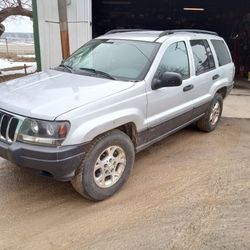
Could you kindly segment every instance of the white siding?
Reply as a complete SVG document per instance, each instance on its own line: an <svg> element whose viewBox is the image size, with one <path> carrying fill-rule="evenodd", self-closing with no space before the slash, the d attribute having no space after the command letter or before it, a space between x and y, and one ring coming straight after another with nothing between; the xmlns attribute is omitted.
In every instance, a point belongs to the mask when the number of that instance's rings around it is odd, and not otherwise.
<svg viewBox="0 0 250 250"><path fill-rule="evenodd" d="M42 69L50 68L56 66L62 60L61 51L60 33L59 26L59 20L58 11L57 0L44 0L42 1L37 1L39 31L40 43L41 61Z"/></svg>
<svg viewBox="0 0 250 250"><path fill-rule="evenodd" d="M71 0L71 4L69 5L68 6L68 21L70 45L70 50L71 54L73 52L81 46L92 38L92 11L91 0Z"/></svg>
<svg viewBox="0 0 250 250"><path fill-rule="evenodd" d="M54 67L60 63L62 59L61 45L59 24L59 20L57 0L42 0L44 1L37 0L39 30L41 59L42 69L43 70ZM92 38L92 29L91 25L92 21L91 12L92 14L91 0L69 0L68 2L67 13L68 11L70 51L73 52L82 45Z"/></svg>

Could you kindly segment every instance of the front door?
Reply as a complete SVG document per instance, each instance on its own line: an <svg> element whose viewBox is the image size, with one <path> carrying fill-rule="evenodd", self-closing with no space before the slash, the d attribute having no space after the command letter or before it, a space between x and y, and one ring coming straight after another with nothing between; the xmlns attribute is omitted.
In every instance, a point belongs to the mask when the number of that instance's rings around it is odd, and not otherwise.
<svg viewBox="0 0 250 250"><path fill-rule="evenodd" d="M151 83L148 82L147 89L148 106L147 109L147 121L149 130L148 139L150 141L165 135L187 123L191 119L193 106L192 101L194 98L194 86L192 82L190 70L190 62L189 53L187 47L187 41L178 40L167 45L165 45L165 50L162 44L162 49L164 49L163 55L156 69L154 77L160 79L164 72L175 72L180 74L183 78L183 82L181 86L173 87L167 87L155 90L152 90Z"/></svg>

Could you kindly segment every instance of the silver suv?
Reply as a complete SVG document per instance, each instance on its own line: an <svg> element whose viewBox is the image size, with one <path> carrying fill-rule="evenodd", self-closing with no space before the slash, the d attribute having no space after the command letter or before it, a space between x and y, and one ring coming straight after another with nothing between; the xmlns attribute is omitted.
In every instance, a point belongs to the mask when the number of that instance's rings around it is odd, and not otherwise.
<svg viewBox="0 0 250 250"><path fill-rule="evenodd" d="M0 156L20 166L32 169L39 174L63 181L71 181L75 189L86 198L94 200L102 200L114 194L126 181L134 164L135 153L143 149L192 123L196 123L199 129L209 132L217 128L222 112L223 100L232 89L235 69L227 46L224 40L215 33L201 30L170 30L166 31L114 30L85 44L60 65L56 68L1 84L0 89Z"/></svg>

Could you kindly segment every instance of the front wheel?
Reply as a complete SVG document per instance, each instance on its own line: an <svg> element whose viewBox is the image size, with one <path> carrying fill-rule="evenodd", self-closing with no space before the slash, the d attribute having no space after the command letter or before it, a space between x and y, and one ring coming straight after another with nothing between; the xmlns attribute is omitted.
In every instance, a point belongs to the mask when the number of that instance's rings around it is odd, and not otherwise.
<svg viewBox="0 0 250 250"><path fill-rule="evenodd" d="M103 200L111 196L120 189L127 180L134 163L135 152L133 143L126 134L118 130L114 130L98 137L92 142L88 151L81 165L77 171L75 176L71 182L76 191L86 198L93 200Z"/></svg>
<svg viewBox="0 0 250 250"><path fill-rule="evenodd" d="M197 127L201 130L206 132L210 132L214 130L217 127L220 120L223 108L223 99L221 95L216 93L210 105L205 114L197 123Z"/></svg>

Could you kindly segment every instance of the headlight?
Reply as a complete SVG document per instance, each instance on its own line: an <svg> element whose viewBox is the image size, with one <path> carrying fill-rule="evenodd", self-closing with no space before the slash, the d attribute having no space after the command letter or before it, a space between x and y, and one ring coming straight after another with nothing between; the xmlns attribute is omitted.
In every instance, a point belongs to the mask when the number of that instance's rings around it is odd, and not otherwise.
<svg viewBox="0 0 250 250"><path fill-rule="evenodd" d="M27 118L23 122L19 130L17 138L18 141L26 142L31 143L47 145L56 146L61 145L64 140L66 137L69 130L70 126L69 122L51 122L32 119Z"/></svg>

